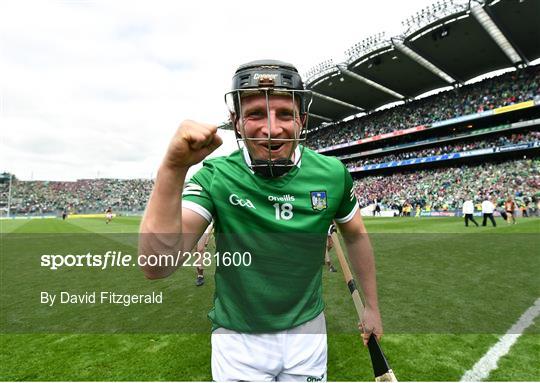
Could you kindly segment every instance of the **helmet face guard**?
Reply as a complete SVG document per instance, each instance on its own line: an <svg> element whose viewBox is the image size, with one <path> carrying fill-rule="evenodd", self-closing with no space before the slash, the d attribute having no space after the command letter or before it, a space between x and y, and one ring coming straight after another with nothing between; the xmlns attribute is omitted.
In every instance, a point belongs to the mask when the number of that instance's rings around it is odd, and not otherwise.
<svg viewBox="0 0 540 383"><path fill-rule="evenodd" d="M241 149L247 150L250 160L249 166L256 173L264 177L278 177L287 173L300 162L303 150L297 151L300 142L305 141L309 109L311 102L311 92L304 90L303 83L296 69L290 64L272 60L260 60L245 64L239 67L234 76L232 90L225 95L225 100L231 115L231 120L235 130L238 144ZM250 137L246 127L247 123L243 108L243 100L253 96L263 97L265 104L264 112L266 120L266 128L268 133L262 136ZM290 134L286 137L273 137L272 132L275 127L271 126L271 100L272 96L285 96L291 100L292 117L287 130ZM272 156L272 148L291 143L286 155ZM264 158L257 158L254 147L266 146L268 156Z"/></svg>

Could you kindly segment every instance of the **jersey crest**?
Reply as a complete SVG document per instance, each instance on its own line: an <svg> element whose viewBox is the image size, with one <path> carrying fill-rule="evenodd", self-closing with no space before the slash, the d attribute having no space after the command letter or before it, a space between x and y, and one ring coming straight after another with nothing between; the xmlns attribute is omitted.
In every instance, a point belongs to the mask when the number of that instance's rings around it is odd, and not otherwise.
<svg viewBox="0 0 540 383"><path fill-rule="evenodd" d="M313 210L317 211L321 211L326 209L327 207L327 198L326 191L313 191L309 194L311 194L311 202Z"/></svg>

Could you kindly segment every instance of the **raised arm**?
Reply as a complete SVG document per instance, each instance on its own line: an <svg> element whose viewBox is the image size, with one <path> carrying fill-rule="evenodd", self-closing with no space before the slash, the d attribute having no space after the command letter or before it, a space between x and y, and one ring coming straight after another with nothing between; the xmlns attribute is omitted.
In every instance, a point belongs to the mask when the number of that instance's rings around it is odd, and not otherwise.
<svg viewBox="0 0 540 383"><path fill-rule="evenodd" d="M208 224L207 220L198 214L182 207L181 196L187 171L193 165L199 163L222 144L222 140L217 134L217 127L213 125L203 124L187 120L181 124L171 141L157 175L153 189L140 227L139 242L139 254L177 254L179 250L190 251ZM175 266L158 266L142 266L146 277L150 279L165 278L176 270Z"/></svg>

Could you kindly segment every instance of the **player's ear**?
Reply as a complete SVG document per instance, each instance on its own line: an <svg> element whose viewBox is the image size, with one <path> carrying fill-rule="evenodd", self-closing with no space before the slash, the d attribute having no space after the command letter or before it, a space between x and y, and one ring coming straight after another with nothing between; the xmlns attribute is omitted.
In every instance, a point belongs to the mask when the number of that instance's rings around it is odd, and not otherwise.
<svg viewBox="0 0 540 383"><path fill-rule="evenodd" d="M231 112L229 115L230 122L233 129L237 138L240 138L241 136L238 124L239 120L239 119L236 114L236 113Z"/></svg>
<svg viewBox="0 0 540 383"><path fill-rule="evenodd" d="M234 134L235 134L237 138L241 138L242 136L240 133L240 119L236 113L230 113L229 118L231 121L231 125L234 130Z"/></svg>

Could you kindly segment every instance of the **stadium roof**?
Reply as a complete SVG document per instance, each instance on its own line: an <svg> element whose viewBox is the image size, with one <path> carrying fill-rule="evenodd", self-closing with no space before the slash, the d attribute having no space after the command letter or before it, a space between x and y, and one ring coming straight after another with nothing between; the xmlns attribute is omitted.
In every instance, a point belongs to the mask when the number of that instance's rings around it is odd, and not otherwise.
<svg viewBox="0 0 540 383"><path fill-rule="evenodd" d="M347 58L345 62L336 64L330 59L313 68L306 76L306 87L315 93L310 112L311 128L326 122L332 122L397 101L412 99L426 92L447 86L461 84L475 77L500 69L523 66L540 57L540 0L442 0L402 22L404 31L401 35L389 37L382 33L369 37L355 45L345 52Z"/></svg>

